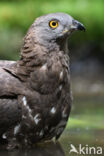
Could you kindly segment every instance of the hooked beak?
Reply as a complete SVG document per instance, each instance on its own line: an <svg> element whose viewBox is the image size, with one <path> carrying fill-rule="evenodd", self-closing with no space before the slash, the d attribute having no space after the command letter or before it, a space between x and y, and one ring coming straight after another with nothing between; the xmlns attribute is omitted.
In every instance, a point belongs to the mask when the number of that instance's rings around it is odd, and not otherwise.
<svg viewBox="0 0 104 156"><path fill-rule="evenodd" d="M72 31L75 30L85 31L86 30L83 24L77 21L78 20L73 20L72 22L71 29Z"/></svg>

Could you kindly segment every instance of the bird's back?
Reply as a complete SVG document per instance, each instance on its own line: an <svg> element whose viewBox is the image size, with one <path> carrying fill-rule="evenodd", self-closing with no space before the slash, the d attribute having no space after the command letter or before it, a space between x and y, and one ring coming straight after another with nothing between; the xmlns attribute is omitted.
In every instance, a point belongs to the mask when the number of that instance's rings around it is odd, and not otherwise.
<svg viewBox="0 0 104 156"><path fill-rule="evenodd" d="M9 61L3 60L5 61L1 60L0 61L0 67L7 67L17 62L14 61Z"/></svg>

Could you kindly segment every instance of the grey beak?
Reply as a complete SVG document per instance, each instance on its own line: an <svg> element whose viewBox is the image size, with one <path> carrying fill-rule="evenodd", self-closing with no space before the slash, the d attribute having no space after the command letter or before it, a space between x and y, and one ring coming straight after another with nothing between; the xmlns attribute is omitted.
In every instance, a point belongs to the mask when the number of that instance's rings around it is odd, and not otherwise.
<svg viewBox="0 0 104 156"><path fill-rule="evenodd" d="M83 31L85 31L86 30L83 24L77 21L78 20L73 20L72 23L72 29Z"/></svg>

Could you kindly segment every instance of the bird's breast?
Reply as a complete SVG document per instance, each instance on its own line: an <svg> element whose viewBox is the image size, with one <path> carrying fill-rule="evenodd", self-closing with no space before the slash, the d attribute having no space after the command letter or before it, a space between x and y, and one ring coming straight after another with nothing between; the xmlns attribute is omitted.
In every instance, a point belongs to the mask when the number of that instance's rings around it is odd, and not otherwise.
<svg viewBox="0 0 104 156"><path fill-rule="evenodd" d="M28 139L35 143L36 142L42 139L43 140L51 139L52 138L56 136L59 136L63 131L66 125L70 111L70 98L68 92L65 97L63 93L62 96L59 100L55 96L51 97L48 98L48 97L43 96L43 99L42 96L39 102L38 100L36 104L35 102L31 108L31 106L30 104L34 102L29 100L25 95L22 99L22 106L23 104L22 111L22 122L14 127L14 132L13 130L14 136L20 137L22 134L22 136L26 136L26 139Z"/></svg>
<svg viewBox="0 0 104 156"><path fill-rule="evenodd" d="M37 67L35 68L34 72L31 73L30 78L30 82L29 80L31 88L39 92L40 93L45 94L49 94L54 92L59 88L61 88L62 84L67 83L68 78L69 76L68 69L65 65L67 64L68 67L68 65L65 60L63 62L61 59L52 57L51 59L47 60L47 62L42 65L43 66Z"/></svg>

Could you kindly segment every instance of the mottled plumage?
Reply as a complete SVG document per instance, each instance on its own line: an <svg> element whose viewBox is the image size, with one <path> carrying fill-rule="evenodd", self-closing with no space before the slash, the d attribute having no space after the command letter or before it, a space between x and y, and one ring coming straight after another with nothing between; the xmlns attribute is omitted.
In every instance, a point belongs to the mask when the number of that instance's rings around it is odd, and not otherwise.
<svg viewBox="0 0 104 156"><path fill-rule="evenodd" d="M67 39L73 31L78 29L83 30L85 29L83 25L76 21L70 16L66 14L62 13L53 13L37 18L30 28L25 37L23 45L21 51L21 58L18 62L8 61L1 61L0 64L0 135L2 139L7 139L8 143L8 148L20 147L22 145L31 145L38 142L52 139L54 137L59 138L65 127L70 113L72 100L70 88L70 70L69 55L67 45ZM53 21L53 26L52 28L49 21ZM55 22L57 22L57 27L55 27Z"/></svg>

